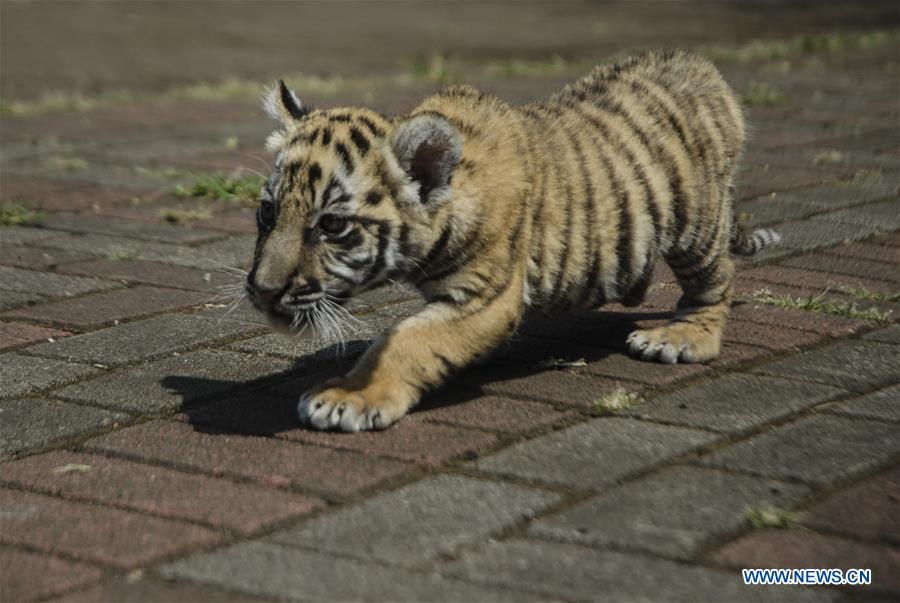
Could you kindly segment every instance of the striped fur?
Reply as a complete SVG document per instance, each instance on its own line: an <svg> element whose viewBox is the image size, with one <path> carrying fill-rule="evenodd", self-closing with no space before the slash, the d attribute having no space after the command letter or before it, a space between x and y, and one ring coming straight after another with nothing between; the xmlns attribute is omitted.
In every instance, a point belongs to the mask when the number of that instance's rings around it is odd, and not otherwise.
<svg viewBox="0 0 900 603"><path fill-rule="evenodd" d="M746 235L732 222L732 180L744 141L744 118L738 101L711 63L685 53L646 53L617 64L599 67L546 101L515 108L469 87L454 87L427 99L407 117L391 121L365 109L304 110L291 92L281 87L266 105L284 126L269 139L277 155L276 168L264 191L255 261L247 284L253 301L277 323L298 329L322 295L345 298L395 277L413 283L429 302L420 313L401 322L376 341L349 374L305 394L297 408L301 419L315 427L351 430L382 428L405 414L424 392L510 336L528 308L547 310L597 306L610 302L638 305L649 287L655 260L665 257L684 291L673 318L665 327L632 333L627 342L632 355L661 362L704 362L717 357L731 294L733 271L730 252L753 253L778 239L768 230Z"/></svg>

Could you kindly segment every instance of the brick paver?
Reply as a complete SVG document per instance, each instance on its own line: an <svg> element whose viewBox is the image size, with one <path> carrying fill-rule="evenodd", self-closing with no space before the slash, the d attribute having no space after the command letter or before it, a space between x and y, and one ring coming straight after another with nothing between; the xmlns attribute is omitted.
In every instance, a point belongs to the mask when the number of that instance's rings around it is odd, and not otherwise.
<svg viewBox="0 0 900 603"><path fill-rule="evenodd" d="M205 293L143 286L113 292L96 294L51 304L33 306L6 313L5 317L17 319L25 319L47 324L57 324L82 329L95 328L120 321L171 310L195 306L209 300L210 296Z"/></svg>
<svg viewBox="0 0 900 603"><path fill-rule="evenodd" d="M67 590L97 581L102 575L100 570L87 564L72 562L54 557L18 550L8 549L0 551L0 568L15 568L15 571L0 571L0 596L6 601L25 601L43 598L64 592Z"/></svg>
<svg viewBox="0 0 900 603"><path fill-rule="evenodd" d="M561 26L534 38L535 24L515 21L495 42L530 31L517 48L567 48L561 56L578 58L585 39L609 41L597 56L672 39L674 47L731 40L710 54L748 104L749 142L738 176L736 215L779 230L785 242L751 259L738 259L733 306L719 358L705 365L650 365L627 357L624 344L631 330L665 324L681 294L671 270L658 261L657 281L642 305L527 317L513 341L424 398L409 417L381 433L315 433L297 425L296 402L301 392L349 368L371 339L424 304L418 294L394 282L346 304L362 321L341 356L327 341L274 334L249 304L228 305L240 293L255 241L254 203L176 196L172 170L267 175L271 158L262 146L270 125L253 99L121 103L92 109L13 118L6 110L7 77L4 73L0 198L40 210L27 226L0 225L0 565L0 599L13 601L322 600L815 600L896 598L900 593L897 469L900 458L900 299L900 154L897 146L896 33L865 30L897 13L877 4L819 7L815 22L793 28L808 12L775 4L766 7L766 31L803 31L805 37L731 47L758 22L742 9L740 28L726 25L734 8L718 7L703 31L664 25L668 8L630 28L601 27L590 35ZM299 91L311 106L367 104L390 115L406 113L437 82L407 73L387 84L353 77ZM480 87L516 104L542 97L574 76L565 61L521 75L515 60L502 78L479 70L479 53L469 49L445 65L450 80L477 69ZM875 585L848 589L743 586L738 568L753 567L872 567ZM766 305L758 293L796 298L821 296L845 305L814 311ZM757 510L784 518L785 529L754 528ZM4 7L4 20L43 7ZM847 33L824 36L827 14ZM625 29L654 33L624 46ZM883 321L854 314L854 309L883 311ZM167 78L138 73L151 89ZM342 74L346 59L336 55L333 72ZM460 30L477 34L490 20ZM773 98L754 98L769 85Z"/></svg>
<svg viewBox="0 0 900 603"><path fill-rule="evenodd" d="M50 554L62 554L82 560L127 569L139 567L174 554L208 546L222 540L222 536L208 529L182 522L157 518L138 513L61 500L52 497L0 488L0 504L3 510L3 528L0 539L3 544L24 546ZM128 533L128 538L120 538L121 533Z"/></svg>
<svg viewBox="0 0 900 603"><path fill-rule="evenodd" d="M22 323L8 322L0 322L0 350L17 347L38 342L59 339L67 336L71 334L70 332L57 329L50 329Z"/></svg>
<svg viewBox="0 0 900 603"><path fill-rule="evenodd" d="M246 534L287 518L301 516L321 506L321 501L316 498L180 472L166 468L107 458L98 455L64 452L54 452L12 462L4 466L1 483L87 502L106 503L122 508L167 518L187 520Z"/></svg>

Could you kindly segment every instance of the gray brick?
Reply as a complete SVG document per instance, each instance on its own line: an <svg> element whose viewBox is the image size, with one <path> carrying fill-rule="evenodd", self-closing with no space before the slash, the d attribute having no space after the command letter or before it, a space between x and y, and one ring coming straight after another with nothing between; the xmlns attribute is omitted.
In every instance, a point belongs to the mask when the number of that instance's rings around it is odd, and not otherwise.
<svg viewBox="0 0 900 603"><path fill-rule="evenodd" d="M0 310L16 308L30 304L37 303L47 298L33 293L11 291L5 290L0 290Z"/></svg>
<svg viewBox="0 0 900 603"><path fill-rule="evenodd" d="M129 417L125 414L111 412L54 400L40 399L13 399L0 402L0 458L6 458L34 448L46 446L60 440L77 436L83 433L110 426L117 422L126 421Z"/></svg>
<svg viewBox="0 0 900 603"><path fill-rule="evenodd" d="M353 507L314 519L297 528L276 534L272 537L275 542L409 566L421 564L441 554L450 554L465 544L475 542L531 516L536 511L559 500L559 495L502 483L451 475L442 475L422 480L399 490L382 494Z"/></svg>
<svg viewBox="0 0 900 603"><path fill-rule="evenodd" d="M900 420L900 383L862 397L847 401L836 406L831 410L837 414L852 416L859 416L887 420Z"/></svg>
<svg viewBox="0 0 900 603"><path fill-rule="evenodd" d="M687 428L662 425L624 418L603 418L594 420L513 446L493 455L472 462L471 466L487 473L505 474L583 489L595 488L607 484L636 471L647 468L667 459L678 456L716 439L714 434Z"/></svg>
<svg viewBox="0 0 900 603"><path fill-rule="evenodd" d="M515 601L535 599L526 593L469 584L430 573L421 573L279 546L271 543L250 542L177 561L160 569L163 576L200 582L255 595L265 595L283 600L316 601L340 601L359 600L382 601Z"/></svg>
<svg viewBox="0 0 900 603"><path fill-rule="evenodd" d="M773 226L783 237L782 248L803 249L810 249L834 245L843 241L854 241L866 238L879 231L878 224L873 223L863 224L845 223L817 217L809 220L795 220L781 223Z"/></svg>
<svg viewBox="0 0 900 603"><path fill-rule="evenodd" d="M628 410L625 414L653 420L729 433L739 433L773 420L805 409L845 393L846 391L829 386L799 382L781 378L751 375L731 374L696 386L677 390Z"/></svg>
<svg viewBox="0 0 900 603"><path fill-rule="evenodd" d="M104 216L63 212L58 212L45 216L41 221L42 226L56 230L70 231L80 233L103 234L168 243L191 243L214 240L223 236L213 231L205 230L199 230L162 223L158 224L140 221L128 220Z"/></svg>
<svg viewBox="0 0 900 603"><path fill-rule="evenodd" d="M246 333L260 330L260 326L233 321L205 318L198 315L170 314L146 320L133 322L26 348L28 354L61 358L83 362L101 363L110 366L125 364L204 344L210 344Z"/></svg>
<svg viewBox="0 0 900 603"><path fill-rule="evenodd" d="M676 467L648 476L592 498L560 513L533 523L529 532L553 539L595 545L616 545L641 548L665 556L691 557L712 540L739 529L745 524L745 512L747 508L765 505L789 509L808 492L806 488L771 480L731 474L711 469L691 467Z"/></svg>
<svg viewBox="0 0 900 603"><path fill-rule="evenodd" d="M199 398L243 386L254 379L271 376L287 369L291 363L277 359L256 357L227 351L199 351L166 359L113 373L59 390L56 395L61 398L89 402L112 409L152 414L169 412L180 409L183 403L191 402Z"/></svg>
<svg viewBox="0 0 900 603"><path fill-rule="evenodd" d="M0 355L0 398L16 397L54 387L97 372L100 370L88 365L70 363L60 360L31 357L12 353Z"/></svg>
<svg viewBox="0 0 900 603"><path fill-rule="evenodd" d="M750 224L757 225L770 224L805 217L817 211L816 208L797 203L790 203L780 195L766 195L751 200L735 203L735 215L746 213L752 214Z"/></svg>
<svg viewBox="0 0 900 603"><path fill-rule="evenodd" d="M900 425L822 415L812 417L775 429L746 441L717 451L700 460L706 465L744 471L782 479L798 479L812 484L827 485L876 468L900 452Z"/></svg>
<svg viewBox="0 0 900 603"><path fill-rule="evenodd" d="M525 588L548 597L576 600L689 602L706 601L829 601L837 598L832 592L807 590L790 587L745 587L737 573L620 552L592 550L576 545L515 539L500 542L490 542L477 550L465 553L460 560L449 565L446 574L472 581L502 587Z"/></svg>
<svg viewBox="0 0 900 603"><path fill-rule="evenodd" d="M879 180L876 186L868 187L839 183L799 189L786 193L779 193L779 197L786 203L803 205L816 210L835 210L842 209L883 198L886 194L890 194L890 190Z"/></svg>
<svg viewBox="0 0 900 603"><path fill-rule="evenodd" d="M90 292L113 289L123 287L119 283L84 277L66 276L11 267L0 266L0 287L7 290L55 297L72 296Z"/></svg>
<svg viewBox="0 0 900 603"><path fill-rule="evenodd" d="M4 246L11 245L16 245L62 236L66 236L61 233L38 228L15 226L0 226L0 245Z"/></svg>
<svg viewBox="0 0 900 603"><path fill-rule="evenodd" d="M871 341L856 340L838 342L829 346L810 351L761 366L753 370L754 373L790 377L841 387L853 391L866 391L875 387L889 384L897 380L900 363L900 347Z"/></svg>
<svg viewBox="0 0 900 603"><path fill-rule="evenodd" d="M813 219L818 220L826 220L869 227L873 224L880 232L890 232L900 228L900 197L890 200L867 204L818 216Z"/></svg>
<svg viewBox="0 0 900 603"><path fill-rule="evenodd" d="M892 325L892 326L877 330L869 333L863 336L863 339L888 343L900 344L900 325Z"/></svg>

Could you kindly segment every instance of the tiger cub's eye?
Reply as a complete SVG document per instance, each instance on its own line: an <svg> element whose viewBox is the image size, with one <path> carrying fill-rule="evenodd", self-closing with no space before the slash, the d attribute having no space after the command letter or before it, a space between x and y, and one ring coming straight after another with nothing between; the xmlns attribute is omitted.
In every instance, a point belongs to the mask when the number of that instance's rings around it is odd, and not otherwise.
<svg viewBox="0 0 900 603"><path fill-rule="evenodd" d="M267 200L262 200L257 211L257 220L260 228L267 231L271 229L274 225L276 217L276 208L274 202Z"/></svg>
<svg viewBox="0 0 900 603"><path fill-rule="evenodd" d="M319 225L323 232L327 234L336 235L342 233L348 225L348 221L345 217L331 214L325 214L319 221Z"/></svg>

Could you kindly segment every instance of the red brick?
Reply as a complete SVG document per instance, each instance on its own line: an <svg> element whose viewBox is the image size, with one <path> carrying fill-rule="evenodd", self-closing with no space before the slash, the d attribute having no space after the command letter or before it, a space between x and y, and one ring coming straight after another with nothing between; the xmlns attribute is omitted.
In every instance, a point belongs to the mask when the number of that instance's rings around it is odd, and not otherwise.
<svg viewBox="0 0 900 603"><path fill-rule="evenodd" d="M0 543L24 546L49 553L59 554L125 569L130 569L195 547L206 546L221 540L221 536L211 530L181 522L162 519L125 511L111 509L24 492L0 489L0 504L4 510L3 529L0 533Z"/></svg>
<svg viewBox="0 0 900 603"><path fill-rule="evenodd" d="M227 285L243 285L243 278L221 271L207 271L186 267L139 260L96 260L70 264L60 267L58 271L62 273L118 280L129 282L200 291L217 291L221 287Z"/></svg>
<svg viewBox="0 0 900 603"><path fill-rule="evenodd" d="M132 575L110 579L87 589L78 591L53 600L53 603L156 603L168 602L239 603L251 603L263 600L240 593L233 593L207 588L199 585L166 581L148 576L141 572L138 576Z"/></svg>
<svg viewBox="0 0 900 603"><path fill-rule="evenodd" d="M636 359L621 353L614 353L600 360L589 362L586 368L578 370L616 379L624 379L654 386L666 386L698 375L710 370L707 366L700 364L674 364L650 363Z"/></svg>
<svg viewBox="0 0 900 603"><path fill-rule="evenodd" d="M26 345L37 342L47 341L50 338L59 339L72 334L67 331L43 328L21 323L9 322L0 321L0 350Z"/></svg>
<svg viewBox="0 0 900 603"><path fill-rule="evenodd" d="M768 284L776 284L807 289L814 294L819 294L828 289L839 291L842 286L864 286L874 291L891 292L897 289L896 285L862 277L857 277L784 266L767 266L741 272L738 278L738 284L743 280L747 279ZM838 260L829 256L819 256L830 260Z"/></svg>
<svg viewBox="0 0 900 603"><path fill-rule="evenodd" d="M496 444L497 439L494 434L478 431L428 423L414 416L408 416L384 431L354 433L320 432L301 428L283 433L278 436L295 441L341 449L357 451L369 456L381 456L431 466L436 466L461 456L468 456Z"/></svg>
<svg viewBox="0 0 900 603"><path fill-rule="evenodd" d="M295 486L327 497L343 498L395 479L411 470L412 466L396 461L372 458L354 453L283 441L278 439L219 433L204 433L186 424L166 421L157 421L113 432L86 442L84 446L87 450L124 454L201 471L217 476L244 478L268 486Z"/></svg>
<svg viewBox="0 0 900 603"><path fill-rule="evenodd" d="M88 454L58 451L6 463L0 481L21 487L70 498L115 506L169 518L189 520L246 534L252 533L275 522L308 513L322 505L318 499L200 475L192 475L172 470Z"/></svg>
<svg viewBox="0 0 900 603"><path fill-rule="evenodd" d="M750 199L773 192L793 189L810 186L832 180L844 174L840 172L836 172L807 168L772 165L748 165L739 177L738 194L739 199Z"/></svg>
<svg viewBox="0 0 900 603"><path fill-rule="evenodd" d="M834 536L824 535L802 530L782 530L769 529L752 532L720 548L707 556L712 563L738 568L796 568L801 569L838 568L844 570L851 568L867 568L872 570L872 586L855 587L866 593L875 592L900 594L900 552L887 546L870 545Z"/></svg>
<svg viewBox="0 0 900 603"><path fill-rule="evenodd" d="M732 318L757 323L808 331L835 337L856 333L860 330L871 326L872 322L868 321L794 309L786 309L752 302L734 303L731 314Z"/></svg>
<svg viewBox="0 0 900 603"><path fill-rule="evenodd" d="M456 400L451 392L457 388L448 388L450 393L442 395L440 390L422 403L422 408L416 412L416 416L426 421L509 433L520 433L558 424L562 421L578 417L577 413L569 411L559 411L546 404L491 396L480 396L476 394Z"/></svg>
<svg viewBox="0 0 900 603"><path fill-rule="evenodd" d="M60 250L35 248L15 246L4 246L0 255L0 264L33 269L53 269L62 264L84 260L89 258L89 254Z"/></svg>
<svg viewBox="0 0 900 603"><path fill-rule="evenodd" d="M559 370L542 370L531 368L503 366L498 365L479 368L466 371L459 376L460 380L477 386L486 393L498 396L520 399L536 400L578 407L588 410L592 409L596 400L617 389L622 388L637 392L645 390L646 385L580 374L571 369Z"/></svg>
<svg viewBox="0 0 900 603"><path fill-rule="evenodd" d="M772 355L772 352L768 349L751 345L744 345L726 341L722 345L720 355L715 359L708 363L708 366L715 368L730 368L756 361L764 357Z"/></svg>
<svg viewBox="0 0 900 603"><path fill-rule="evenodd" d="M101 578L102 574L98 569L82 563L74 563L53 557L17 550L5 549L0 551L0 601L18 603L41 599L95 582Z"/></svg>
<svg viewBox="0 0 900 603"><path fill-rule="evenodd" d="M726 324L724 335L724 341L763 347L768 349L780 351L796 349L807 346L822 340L821 334L789 328L788 327L762 324L751 322L731 319Z"/></svg>
<svg viewBox="0 0 900 603"><path fill-rule="evenodd" d="M822 250L822 252L827 254L850 258L859 258L872 261L886 262L894 264L900 264L900 249L884 245L877 244L878 240L865 243L852 243L840 245Z"/></svg>
<svg viewBox="0 0 900 603"><path fill-rule="evenodd" d="M140 190L96 185L88 185L42 198L38 204L38 208L51 211L66 210L97 210L126 203L141 194Z"/></svg>
<svg viewBox="0 0 900 603"><path fill-rule="evenodd" d="M209 300L210 295L206 293L181 290L141 286L137 287L96 294L55 303L30 306L3 315L4 317L29 319L44 323L59 324L83 329L96 327L112 323L117 320L130 319L170 310L194 306Z"/></svg>
<svg viewBox="0 0 900 603"><path fill-rule="evenodd" d="M900 290L898 266L883 262L856 258L848 258L821 253L819 254L812 254L786 260L782 263L787 266L821 271L826 278L832 278L832 274L842 274L854 280L860 278L870 279L881 284L879 290L892 289L892 293ZM841 277L833 277L837 279Z"/></svg>
<svg viewBox="0 0 900 603"><path fill-rule="evenodd" d="M886 472L845 489L808 508L803 515L803 523L814 529L857 538L862 538L884 542L900 543L900 468L895 468Z"/></svg>

